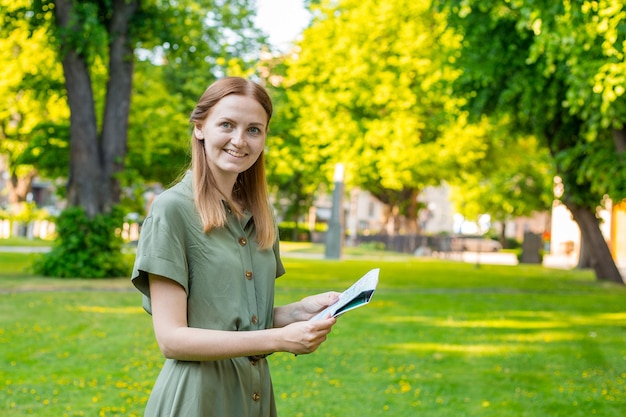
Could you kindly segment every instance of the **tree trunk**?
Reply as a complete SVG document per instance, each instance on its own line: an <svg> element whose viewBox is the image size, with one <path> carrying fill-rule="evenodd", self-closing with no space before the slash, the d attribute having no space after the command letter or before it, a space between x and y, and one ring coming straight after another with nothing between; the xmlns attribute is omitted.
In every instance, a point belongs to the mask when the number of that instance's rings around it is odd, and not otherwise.
<svg viewBox="0 0 626 417"><path fill-rule="evenodd" d="M106 92L106 100L102 132L103 174L103 209L108 212L114 204L119 203L121 192L119 180L116 175L124 169L124 164L127 151L127 136L134 63L133 47L129 37L129 24L139 5L139 1L115 0L112 5L113 13L108 26L109 38L109 77Z"/></svg>
<svg viewBox="0 0 626 417"><path fill-rule="evenodd" d="M7 184L8 198L8 203L12 205L16 205L23 202L27 200L28 193L30 192L32 183L34 179L37 175L37 171L33 169L29 171L26 175L19 177L13 172Z"/></svg>
<svg viewBox="0 0 626 417"><path fill-rule="evenodd" d="M106 98L101 137L98 133L93 91L86 57L79 52L81 47L63 34L82 30L77 19L74 1L69 0L57 0L55 9L57 24L61 31L62 61L70 111L70 173L68 181L68 204L83 207L89 217L100 213L107 212L120 201L121 188L116 174L123 170L127 149L127 135L134 59L133 48L129 35L129 27L134 14L139 9L139 0L114 0L110 6L110 18L106 21L109 40L109 76L106 88Z"/></svg>
<svg viewBox="0 0 626 417"><path fill-rule="evenodd" d="M292 241L297 242L302 241L299 237L299 224L300 210L301 204L300 206L301 199L299 194L297 194L295 199L294 206L293 214L294 224L294 228L292 232Z"/></svg>
<svg viewBox="0 0 626 417"><path fill-rule="evenodd" d="M501 230L499 239L500 243L502 246L502 248L506 248L507 244L506 246L506 220L502 220L500 221L501 225Z"/></svg>
<svg viewBox="0 0 626 417"><path fill-rule="evenodd" d="M592 268L592 256L585 239L581 233L581 238L579 252L578 262L577 269L583 269Z"/></svg>
<svg viewBox="0 0 626 417"><path fill-rule="evenodd" d="M74 12L74 3L70 0L57 0L55 9L57 24L60 29L62 62L70 112L70 165L67 189L67 197L69 205L80 206L84 208L88 216L92 217L102 211L102 206L100 196L101 182L101 168L97 126L94 104L94 99L89 71L86 58L78 53L65 34L78 30L77 24Z"/></svg>
<svg viewBox="0 0 626 417"><path fill-rule="evenodd" d="M392 209L393 207L389 204L384 204L381 215L381 235L392 235L392 228L390 227L392 219Z"/></svg>
<svg viewBox="0 0 626 417"><path fill-rule="evenodd" d="M587 208L571 202L564 201L564 203L571 213L581 231L581 237L589 251L591 259L591 266L594 270L597 279L603 281L609 281L622 284L624 283L599 226L599 221L594 212Z"/></svg>
<svg viewBox="0 0 626 417"><path fill-rule="evenodd" d="M406 225L407 234L417 235L420 231L418 219L418 202L417 198L420 192L416 190L411 190L410 194L409 201L406 211L405 216L407 224Z"/></svg>

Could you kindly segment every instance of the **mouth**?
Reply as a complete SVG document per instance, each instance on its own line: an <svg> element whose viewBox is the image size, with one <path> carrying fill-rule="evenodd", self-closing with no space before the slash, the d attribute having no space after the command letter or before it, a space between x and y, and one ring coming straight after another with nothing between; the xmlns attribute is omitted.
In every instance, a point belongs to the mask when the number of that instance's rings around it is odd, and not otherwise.
<svg viewBox="0 0 626 417"><path fill-rule="evenodd" d="M228 154L234 157L239 158L245 157L247 154L228 149L223 150Z"/></svg>

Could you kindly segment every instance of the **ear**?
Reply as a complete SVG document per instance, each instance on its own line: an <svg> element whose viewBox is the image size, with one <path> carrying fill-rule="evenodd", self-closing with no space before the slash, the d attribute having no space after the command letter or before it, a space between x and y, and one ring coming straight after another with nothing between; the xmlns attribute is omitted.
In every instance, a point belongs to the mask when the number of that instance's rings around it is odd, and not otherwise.
<svg viewBox="0 0 626 417"><path fill-rule="evenodd" d="M197 139L202 140L204 139L204 136L200 126L196 125L195 127L194 125L194 134Z"/></svg>

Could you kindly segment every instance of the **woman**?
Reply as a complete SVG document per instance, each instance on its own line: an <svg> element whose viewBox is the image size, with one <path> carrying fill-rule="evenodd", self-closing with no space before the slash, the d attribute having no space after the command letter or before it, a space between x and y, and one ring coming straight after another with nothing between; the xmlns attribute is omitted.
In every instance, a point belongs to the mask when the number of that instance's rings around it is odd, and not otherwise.
<svg viewBox="0 0 626 417"><path fill-rule="evenodd" d="M254 82L236 77L228 77L217 81L204 92L189 120L193 124L191 166L181 181L155 198L142 228L131 282L142 292L144 307L152 316L156 340L166 360L147 404L145 416L225 416L276 416L276 410L266 355L274 352L311 353L325 340L336 320L307 321L316 313L337 300L338 293L330 292L307 297L298 302L274 308L274 281L285 272L279 256L277 232L268 198L263 155L272 109L271 101L266 91Z"/></svg>

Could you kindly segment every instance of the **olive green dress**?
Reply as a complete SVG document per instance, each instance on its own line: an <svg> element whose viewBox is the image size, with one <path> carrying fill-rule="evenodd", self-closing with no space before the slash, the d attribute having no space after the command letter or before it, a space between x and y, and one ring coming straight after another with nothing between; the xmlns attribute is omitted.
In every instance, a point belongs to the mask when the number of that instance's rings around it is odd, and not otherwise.
<svg viewBox="0 0 626 417"><path fill-rule="evenodd" d="M247 331L271 328L273 324L274 285L276 278L285 272L279 257L278 242L273 249L261 250L256 246L254 221L247 211L241 219L228 211L227 226L204 234L193 200L191 173L187 173L183 180L156 198L142 227L131 281L143 295L143 307L151 313L148 273L158 274L180 283L187 293L188 323L190 327L232 331ZM267 359L253 360L244 356L231 359L197 362L166 359L146 406L145 415L151 417L173 416L180 417L261 417L276 416L276 409Z"/></svg>

